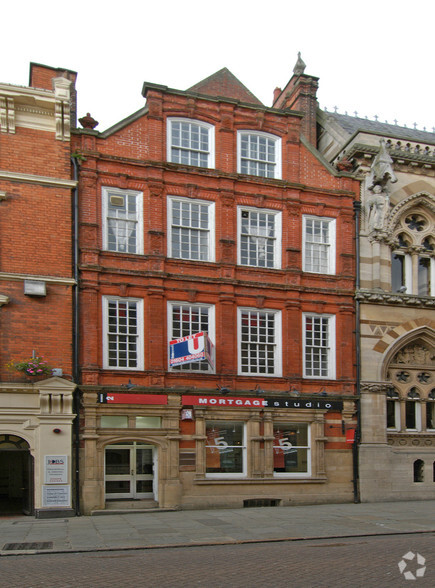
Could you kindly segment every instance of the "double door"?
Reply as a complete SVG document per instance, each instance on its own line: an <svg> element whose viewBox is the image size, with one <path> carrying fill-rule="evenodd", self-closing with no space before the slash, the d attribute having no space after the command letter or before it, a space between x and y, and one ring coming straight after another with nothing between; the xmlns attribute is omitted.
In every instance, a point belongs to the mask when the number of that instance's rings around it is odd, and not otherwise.
<svg viewBox="0 0 435 588"><path fill-rule="evenodd" d="M154 475L156 471L156 448L153 446L132 442L127 444L111 445L107 446L105 450L105 499L152 499L157 500L157 496Z"/></svg>

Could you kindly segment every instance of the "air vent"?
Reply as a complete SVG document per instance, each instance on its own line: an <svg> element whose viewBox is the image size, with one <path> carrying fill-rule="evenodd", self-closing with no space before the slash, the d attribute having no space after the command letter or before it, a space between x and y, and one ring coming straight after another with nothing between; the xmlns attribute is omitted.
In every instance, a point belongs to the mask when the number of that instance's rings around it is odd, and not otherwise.
<svg viewBox="0 0 435 588"><path fill-rule="evenodd" d="M8 543L4 545L3 550L15 551L34 550L42 550L53 549L53 542L24 542L22 543Z"/></svg>
<svg viewBox="0 0 435 588"><path fill-rule="evenodd" d="M281 501L280 499L269 499L263 498L261 499L248 499L243 501L243 504L244 508L255 507L270 507L279 506Z"/></svg>

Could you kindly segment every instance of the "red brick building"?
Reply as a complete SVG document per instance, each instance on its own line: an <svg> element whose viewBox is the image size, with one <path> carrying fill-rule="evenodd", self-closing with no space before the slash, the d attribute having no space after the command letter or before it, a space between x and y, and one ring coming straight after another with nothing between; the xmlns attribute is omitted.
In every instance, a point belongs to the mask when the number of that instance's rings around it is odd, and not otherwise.
<svg viewBox="0 0 435 588"><path fill-rule="evenodd" d="M73 295L74 285L72 249L72 196L76 184L71 177L70 150L70 127L74 122L74 89L75 73L31 64L29 87L0 84L0 309L1 333L0 358L0 500L3 510L32 513L42 516L71 512L71 465L72 395L75 385L71 383L73 366ZM63 461L61 476L54 483L48 461L55 456ZM47 366L58 368L56 374L65 374L67 378L53 377ZM17 362L27 364L27 371L12 369Z"/></svg>
<svg viewBox="0 0 435 588"><path fill-rule="evenodd" d="M304 137L314 130L315 120L295 110L305 100L315 109L317 81L297 69L284 92L275 91L275 107L266 107L225 68L185 92L146 82L143 87L145 107L103 133L93 129L92 120L83 121L87 128L73 132L72 150L80 155L80 327L83 405L81 478L84 513L135 500L167 507L241 506L245 504L285 504L309 502L339 502L353 499L352 444L346 442L346 431L355 428L354 303L355 261L353 203L358 193L359 182L327 165ZM181 365L180 356L197 360Z"/></svg>

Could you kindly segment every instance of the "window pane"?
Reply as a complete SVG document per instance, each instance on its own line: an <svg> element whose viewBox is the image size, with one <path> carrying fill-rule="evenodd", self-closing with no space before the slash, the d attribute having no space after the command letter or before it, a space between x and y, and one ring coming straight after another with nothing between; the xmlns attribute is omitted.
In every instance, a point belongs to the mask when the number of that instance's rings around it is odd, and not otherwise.
<svg viewBox="0 0 435 588"><path fill-rule="evenodd" d="M128 428L128 416L118 416L102 415L101 418L101 428Z"/></svg>
<svg viewBox="0 0 435 588"><path fill-rule="evenodd" d="M317 219L305 218L305 229L304 240L305 250L304 267L305 271L320 273L328 273L330 262L330 249L331 245L330 238L330 221Z"/></svg>
<svg viewBox="0 0 435 588"><path fill-rule="evenodd" d="M405 259L403 255L394 253L392 255L392 263L391 267L392 275L391 273L392 287L392 292L399 292L401 288L405 286Z"/></svg>
<svg viewBox="0 0 435 588"><path fill-rule="evenodd" d="M194 201L190 202L179 201L175 199L171 201L171 256L177 258L195 260L208 261L211 255L210 248L210 205L199 203Z"/></svg>
<svg viewBox="0 0 435 588"><path fill-rule="evenodd" d="M409 429L415 429L417 428L416 421L416 402L414 401L406 401L405 406L406 404L406 428Z"/></svg>
<svg viewBox="0 0 435 588"><path fill-rule="evenodd" d="M329 343L329 317L315 317L305 316L305 370L306 376L316 376L327 377L329 368L329 354L330 350Z"/></svg>
<svg viewBox="0 0 435 588"><path fill-rule="evenodd" d="M171 161L175 163L181 163L187 165L193 165L203 167L209 167L210 163L209 128L193 122L184 122L170 121L171 127Z"/></svg>
<svg viewBox="0 0 435 588"><path fill-rule="evenodd" d="M243 473L244 434L244 428L243 423L222 421L206 422L206 434L207 438L206 445L206 473Z"/></svg>
<svg viewBox="0 0 435 588"><path fill-rule="evenodd" d="M242 372L250 374L273 374L275 370L276 336L275 317L275 313L263 311L246 310L241 312L241 356L240 360Z"/></svg>
<svg viewBox="0 0 435 588"><path fill-rule="evenodd" d="M430 295L431 290L430 277L430 266L431 260L427 257L418 257L418 294L421 296L425 296Z"/></svg>
<svg viewBox="0 0 435 588"><path fill-rule="evenodd" d="M169 333L169 340L177 339L200 332L210 332L209 315L209 307L205 307L185 304L181 305L172 305L171 309L172 315L172 333ZM170 370L187 371L211 371L211 367L207 361L205 360L182 365L176 366L172 366Z"/></svg>
<svg viewBox="0 0 435 588"><path fill-rule="evenodd" d="M276 139L252 133L242 133L240 139L240 171L247 174L273 178L276 176L276 156L275 149Z"/></svg>
<svg viewBox="0 0 435 588"><path fill-rule="evenodd" d="M387 428L397 428L396 423L396 402L398 401L391 400L387 400Z"/></svg>
<svg viewBox="0 0 435 588"><path fill-rule="evenodd" d="M273 268L275 264L276 232L276 215L273 213L269 213L246 210L242 210L240 226L241 234L239 238L240 244L240 264L261 267Z"/></svg>
<svg viewBox="0 0 435 588"><path fill-rule="evenodd" d="M139 333L138 328L137 303L133 301L111 300L108 304L108 366L114 367L137 368L138 364L137 350Z"/></svg>
<svg viewBox="0 0 435 588"><path fill-rule="evenodd" d="M108 192L104 195L107 199L107 250L128 253L137 253L138 249L138 242L137 237L139 228L138 225L139 220L138 215L138 195L113 193Z"/></svg>
<svg viewBox="0 0 435 588"><path fill-rule="evenodd" d="M274 472L279 473L308 473L309 457L308 425L303 423L296 424L274 424L274 445L273 449L274 465Z"/></svg>
<svg viewBox="0 0 435 588"><path fill-rule="evenodd" d="M161 426L161 417L147 416L136 416L135 420L136 422L136 428L160 428Z"/></svg>

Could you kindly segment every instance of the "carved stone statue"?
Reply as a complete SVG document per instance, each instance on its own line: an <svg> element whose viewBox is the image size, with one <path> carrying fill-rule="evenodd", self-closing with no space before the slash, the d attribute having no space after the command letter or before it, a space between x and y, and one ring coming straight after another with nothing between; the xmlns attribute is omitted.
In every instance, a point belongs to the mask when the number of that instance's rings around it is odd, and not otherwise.
<svg viewBox="0 0 435 588"><path fill-rule="evenodd" d="M384 226L385 217L388 210L389 200L388 194L382 190L382 185L376 184L368 193L365 205L367 224L369 231L382 229Z"/></svg>
<svg viewBox="0 0 435 588"><path fill-rule="evenodd" d="M365 212L367 227L369 231L380 230L384 228L385 221L389 210L389 192L387 188L387 184L397 182L397 178L394 173L392 165L393 161L388 152L386 145L385 140L381 138L379 151L374 159L371 167L370 172L366 178L365 187Z"/></svg>
<svg viewBox="0 0 435 588"><path fill-rule="evenodd" d="M386 145L385 140L381 138L380 143L380 148L378 153L373 161L367 181L367 189L373 189L376 184L380 184L384 187L388 182L393 183L397 182L397 178L392 168L393 161L388 152Z"/></svg>
<svg viewBox="0 0 435 588"><path fill-rule="evenodd" d="M293 73L298 76L302 75L303 74L306 67L306 65L302 59L301 56L301 52L298 52L298 58L293 70Z"/></svg>

